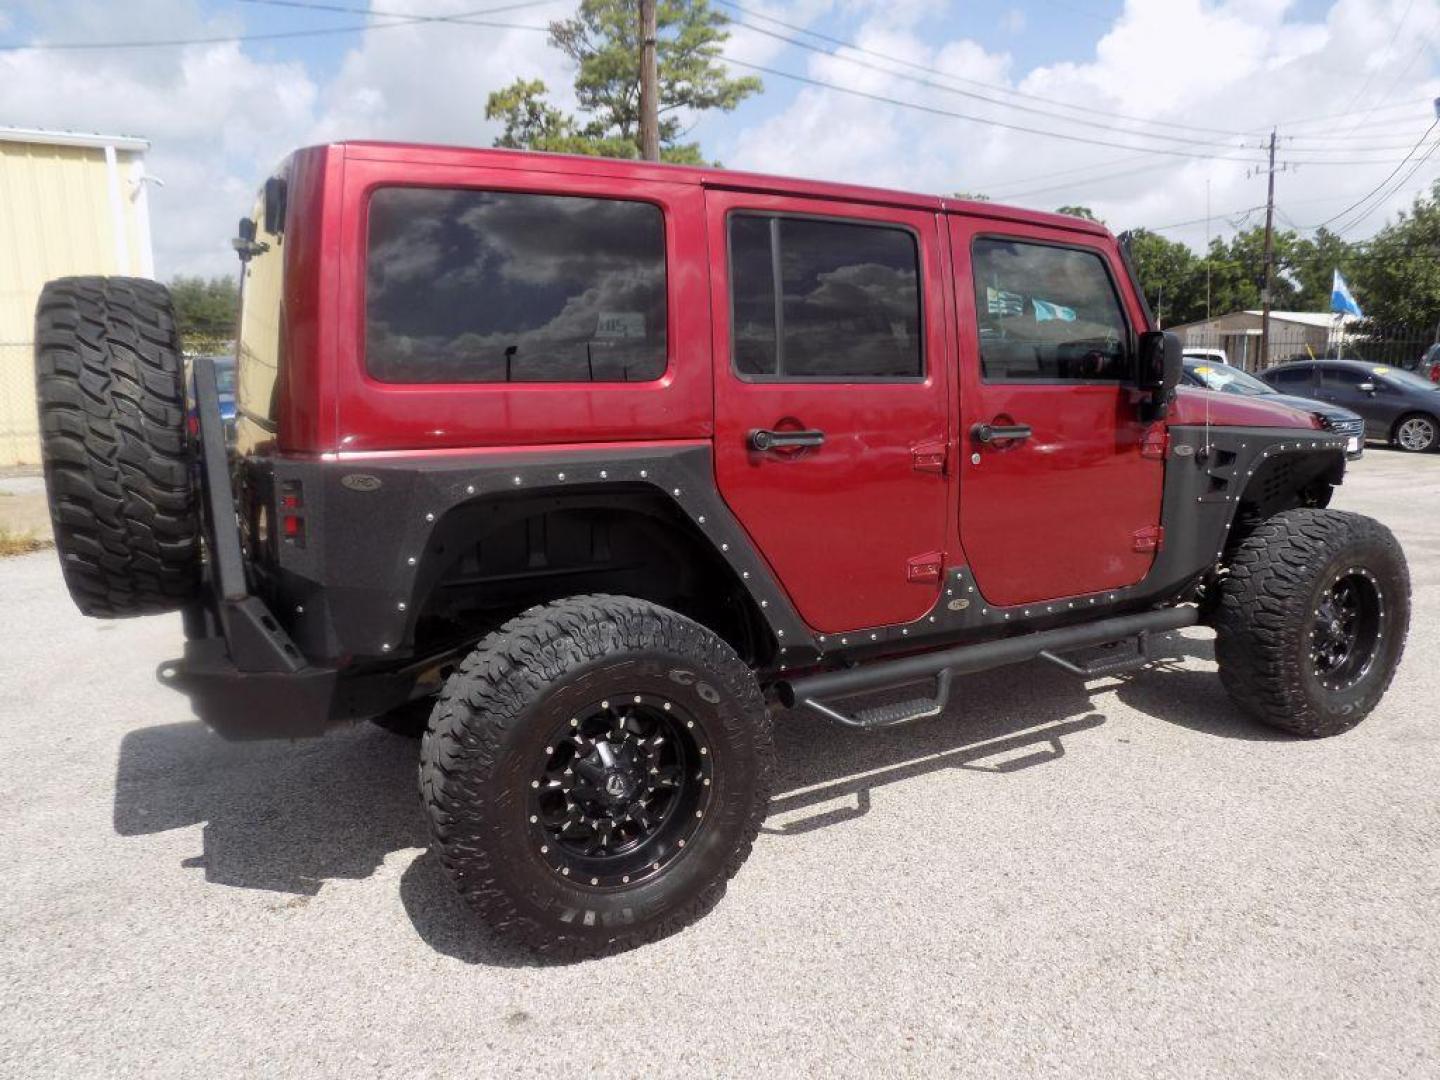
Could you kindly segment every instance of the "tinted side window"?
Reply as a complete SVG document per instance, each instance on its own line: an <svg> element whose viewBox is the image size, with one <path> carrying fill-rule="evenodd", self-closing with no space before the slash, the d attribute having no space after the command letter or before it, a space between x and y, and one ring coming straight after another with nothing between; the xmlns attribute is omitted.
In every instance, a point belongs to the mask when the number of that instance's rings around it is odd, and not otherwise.
<svg viewBox="0 0 1440 1080"><path fill-rule="evenodd" d="M1311 372L1309 368L1286 368L1282 367L1265 372L1265 380L1276 387L1288 387L1294 389L1299 389L1310 386L1311 381Z"/></svg>
<svg viewBox="0 0 1440 1080"><path fill-rule="evenodd" d="M1009 240L984 238L974 241L972 256L982 375L990 381L1125 380L1133 376L1127 324L1103 259L1097 253Z"/></svg>
<svg viewBox="0 0 1440 1080"><path fill-rule="evenodd" d="M663 221L660 209L650 204L591 198L466 190L391 188L378 190L371 199L366 274L366 366L371 375L383 381L413 383L471 382L646 381L661 377L666 366L666 293Z"/></svg>
<svg viewBox="0 0 1440 1080"><path fill-rule="evenodd" d="M917 378L923 375L922 332L917 243L911 232L899 228L810 219L737 214L730 218L733 361L736 371L747 376L842 381L849 379Z"/></svg>
<svg viewBox="0 0 1440 1080"><path fill-rule="evenodd" d="M1322 374L1322 382L1329 387L1347 387L1354 388L1365 382L1375 382L1369 373L1347 369L1326 367L1320 369Z"/></svg>

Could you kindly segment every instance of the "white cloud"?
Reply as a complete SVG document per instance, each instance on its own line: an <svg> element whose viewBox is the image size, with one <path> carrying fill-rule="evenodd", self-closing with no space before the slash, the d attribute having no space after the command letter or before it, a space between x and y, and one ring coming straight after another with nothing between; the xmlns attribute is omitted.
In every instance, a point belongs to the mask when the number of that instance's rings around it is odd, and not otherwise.
<svg viewBox="0 0 1440 1080"><path fill-rule="evenodd" d="M727 51L736 58L798 72L846 89L1088 139L1253 159L1268 122L1379 107L1371 116L1282 125L1282 160L1292 164L1277 183L1283 221L1315 224L1379 182L1433 117L1424 101L1439 94L1440 0L1339 0L1320 16L1300 16L1290 0L1129 0L1086 57L1023 71L1010 54L966 37L955 5L935 0L744 0L746 8L856 41L866 48L949 73L950 92L789 46L773 37L736 25ZM266 49L229 43L164 49L0 53L0 123L133 133L151 139L150 169L167 184L150 192L159 273L232 270L227 240L259 181L281 155L296 146L337 138L390 138L486 145L496 130L483 116L487 94L519 76L544 78L562 105L572 105L568 64L539 31L430 25L374 31L358 38L323 80L300 64L260 59ZM1264 199L1263 177L1247 176L1248 163L1159 156L1050 138L929 114L766 75L767 90L789 94L785 108L746 106L746 114L765 117L741 132L728 122L703 150L735 167L931 191L991 190L999 197L1045 207L1085 202L1115 226L1166 224L1203 216L1207 180L1217 213L1252 206ZM219 36L241 32L246 23L194 0L29 0L17 20L44 40ZM1094 110L1065 109L1017 96L1008 100L1052 115L1034 115L967 96L992 94L979 82ZM1440 170L1435 159L1352 235L1366 235ZM541 25L569 10L560 5L493 16L496 21ZM1254 133L1246 139L1140 124L1116 115ZM416 10L448 14L474 10L474 0L428 0ZM1373 157L1386 163L1335 167L1303 162L1319 157ZM1088 126L1086 121L1176 137L1161 141ZM1358 146L1402 143L1402 148L1368 153ZM1199 241L1203 225L1169 234ZM1349 147L1345 154L1318 154L1306 147ZM1186 144L1184 138L1227 142L1222 147ZM289 26L277 8L264 25ZM858 58L876 68L894 67L870 55ZM740 15L787 37L792 31ZM917 78L947 82L911 68Z"/></svg>
<svg viewBox="0 0 1440 1080"><path fill-rule="evenodd" d="M0 54L0 121L16 125L140 135L151 141L147 170L165 182L149 191L158 272L162 277L184 272L231 272L234 265L228 242L261 177L286 149L297 144L311 124L317 88L300 64L256 61L235 43L156 49L22 51ZM235 33L239 27L230 19L203 19L189 0L152 0L125 14L120 4L39 5L41 40L75 40L82 26L87 40L133 40L157 28L176 38L218 36Z"/></svg>
<svg viewBox="0 0 1440 1080"><path fill-rule="evenodd" d="M557 103L573 106L568 60L547 45L547 35L539 31L449 24L409 26L368 33L358 47L347 54L336 77L324 88L312 142L344 138L388 138L488 146L499 128L484 118L487 95L519 78L543 78ZM564 6L521 11L493 16L493 20L539 26L567 14ZM447 0L424 5L425 14L449 15L475 11L474 0Z"/></svg>
<svg viewBox="0 0 1440 1080"><path fill-rule="evenodd" d="M1269 122L1346 111L1384 102L1371 117L1283 126L1281 161L1289 165L1276 184L1281 211L1300 225L1316 224L1379 182L1433 117L1424 101L1440 92L1434 66L1440 47L1440 1L1416 0L1399 35L1394 28L1407 6L1402 0L1339 0L1320 21L1293 18L1287 0L1234 0L1216 5L1195 0L1129 0L1122 14L1100 38L1090 59L1047 65L1016 76L1010 57L963 39L940 44L889 19L865 23L854 37L860 45L968 79L1092 110L1066 109L911 70L909 74L951 85L951 93L822 56L790 54L781 65L842 87L1024 127L1048 129L1076 138L1256 160ZM1067 203L1087 203L1114 226L1163 225L1204 216L1207 179L1214 211L1226 212L1264 202L1264 179L1245 162L1154 155L1039 136L868 101L838 90L807 87L788 108L721 148L721 156L736 167L940 192L994 190L1000 198L1048 208ZM1433 167L1387 201L1354 235L1367 235L1440 169ZM1138 123L1115 115L1249 133L1245 138ZM981 93L1053 115L1038 115L982 102L964 94ZM1317 158L1377 159L1377 163L1340 166L1319 164ZM1204 223L1169 234L1199 243ZM1370 152L1359 147L1402 143L1401 149ZM1137 138L1124 128L1175 138ZM1394 102L1415 102L1408 113L1393 109ZM1335 138L1360 121L1352 139ZM1225 219L1217 214L1215 230L1228 231ZM892 66L863 55L868 64Z"/></svg>

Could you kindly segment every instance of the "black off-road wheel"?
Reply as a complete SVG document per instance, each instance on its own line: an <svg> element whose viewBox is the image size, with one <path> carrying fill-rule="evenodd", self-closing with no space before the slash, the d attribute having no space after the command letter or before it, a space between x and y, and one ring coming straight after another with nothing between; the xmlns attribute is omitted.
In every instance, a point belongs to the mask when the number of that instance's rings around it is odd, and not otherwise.
<svg viewBox="0 0 1440 1080"><path fill-rule="evenodd" d="M1410 613L1410 583L1407 565L1398 543L1386 527L1364 516L1331 510L1295 509L1270 517L1237 547L1224 580L1216 617L1216 655L1222 680L1233 700L1247 713L1267 725L1304 737L1325 737L1350 730L1371 712L1390 684L1403 651Z"/></svg>
<svg viewBox="0 0 1440 1080"><path fill-rule="evenodd" d="M168 290L155 282L128 278L75 277L52 281L43 288L36 312L36 367L42 455L57 549L68 591L83 614L111 618L177 610L196 595L200 580L200 524L186 424L185 370Z"/></svg>
<svg viewBox="0 0 1440 1080"><path fill-rule="evenodd" d="M753 674L725 642L696 622L648 602L615 596L584 596L530 609L487 637L448 680L422 745L419 783L438 853L463 897L499 935L541 954L569 961L623 950L673 933L710 911L748 854L765 812L772 772L772 744L767 709Z"/></svg>

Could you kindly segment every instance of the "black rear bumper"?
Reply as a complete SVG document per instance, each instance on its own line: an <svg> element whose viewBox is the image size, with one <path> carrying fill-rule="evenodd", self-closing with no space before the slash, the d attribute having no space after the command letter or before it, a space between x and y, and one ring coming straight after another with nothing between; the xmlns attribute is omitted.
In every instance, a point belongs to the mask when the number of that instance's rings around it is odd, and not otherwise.
<svg viewBox="0 0 1440 1080"><path fill-rule="evenodd" d="M184 612L187 638L183 657L158 665L157 680L187 695L197 716L227 740L316 737L337 724L379 715L408 701L415 690L419 667L381 670L304 664L259 598L248 597L240 603L226 602L218 614L204 601Z"/></svg>
<svg viewBox="0 0 1440 1080"><path fill-rule="evenodd" d="M183 658L160 664L156 677L163 683L187 695L197 716L224 738L231 740L314 737L345 716L337 716L340 676L335 669L305 667L295 671L242 671L230 656L224 638L212 637L187 641Z"/></svg>
<svg viewBox="0 0 1440 1080"><path fill-rule="evenodd" d="M213 361L201 357L194 362L194 379L202 463L200 477L206 544L205 589L183 613L187 641L183 657L159 665L158 680L188 695L196 715L226 739L300 738L320 735L335 723L379 714L406 701L416 680L413 671L373 671L311 664L264 601L249 592L234 504L225 437L216 392Z"/></svg>

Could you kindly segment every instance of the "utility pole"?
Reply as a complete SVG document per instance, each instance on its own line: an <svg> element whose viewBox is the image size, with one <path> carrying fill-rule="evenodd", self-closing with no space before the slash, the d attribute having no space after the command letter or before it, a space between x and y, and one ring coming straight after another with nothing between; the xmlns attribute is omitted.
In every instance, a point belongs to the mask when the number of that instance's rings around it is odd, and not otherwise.
<svg viewBox="0 0 1440 1080"><path fill-rule="evenodd" d="M659 161L658 100L658 77L656 52L657 30L656 0L639 0L640 44L640 140L642 158L648 161Z"/></svg>
<svg viewBox="0 0 1440 1080"><path fill-rule="evenodd" d="M1259 369L1263 370L1269 366L1269 345L1273 274L1273 222L1274 214L1276 131L1272 128L1269 145L1268 186L1264 240L1264 281L1262 295L1262 318Z"/></svg>

